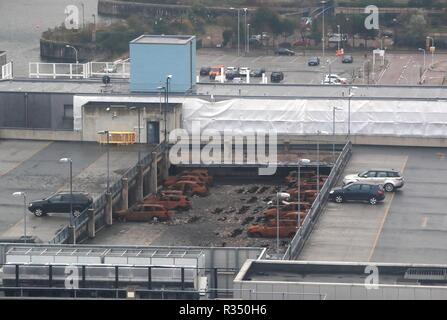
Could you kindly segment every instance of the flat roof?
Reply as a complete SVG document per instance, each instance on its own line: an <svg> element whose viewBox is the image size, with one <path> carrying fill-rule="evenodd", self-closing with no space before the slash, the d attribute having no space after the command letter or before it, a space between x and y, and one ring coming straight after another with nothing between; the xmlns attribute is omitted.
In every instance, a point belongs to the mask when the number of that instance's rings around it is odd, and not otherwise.
<svg viewBox="0 0 447 320"><path fill-rule="evenodd" d="M166 44L181 45L189 43L194 37L195 36L188 36L190 35L185 36L177 35L143 35L131 41L131 43L146 44Z"/></svg>
<svg viewBox="0 0 447 320"><path fill-rule="evenodd" d="M370 273L365 271L371 263L351 262L317 262L273 260L247 260L234 281L252 281L318 283L365 284L365 280ZM420 285L445 286L447 282L445 275L447 270L447 265L399 264L373 263L378 269L380 276L379 285Z"/></svg>

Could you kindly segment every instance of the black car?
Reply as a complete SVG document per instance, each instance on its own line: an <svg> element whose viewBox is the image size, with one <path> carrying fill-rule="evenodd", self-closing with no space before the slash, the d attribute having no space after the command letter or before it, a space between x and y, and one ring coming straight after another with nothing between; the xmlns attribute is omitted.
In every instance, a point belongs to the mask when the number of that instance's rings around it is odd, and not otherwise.
<svg viewBox="0 0 447 320"><path fill-rule="evenodd" d="M284 78L284 73L282 72L272 72L271 77L271 82L276 83L277 83L281 82Z"/></svg>
<svg viewBox="0 0 447 320"><path fill-rule="evenodd" d="M225 78L228 80L233 80L235 78L240 77L239 71L235 70L230 70L225 73Z"/></svg>
<svg viewBox="0 0 447 320"><path fill-rule="evenodd" d="M202 67L200 70L200 76L208 76L211 70L211 68L209 67Z"/></svg>
<svg viewBox="0 0 447 320"><path fill-rule="evenodd" d="M353 59L354 60L352 56L350 55L345 55L347 56L343 56L342 61L342 63L353 63Z"/></svg>
<svg viewBox="0 0 447 320"><path fill-rule="evenodd" d="M295 52L289 49L285 48L279 48L275 51L275 55L279 55L294 56L295 54Z"/></svg>
<svg viewBox="0 0 447 320"><path fill-rule="evenodd" d="M32 212L35 216L40 217L48 213L70 213L71 196L69 192L60 192L53 195L47 198L30 202L28 210ZM77 216L83 211L91 205L93 201L92 197L85 193L79 192L73 192L73 215Z"/></svg>
<svg viewBox="0 0 447 320"><path fill-rule="evenodd" d="M385 199L385 192L382 186L377 184L357 183L352 183L343 187L337 188L331 191L330 190L329 199L338 203L341 203L347 201L367 201L374 206L377 202Z"/></svg>
<svg viewBox="0 0 447 320"><path fill-rule="evenodd" d="M317 57L313 57L309 58L308 62L308 66L316 66L320 65L320 59Z"/></svg>
<svg viewBox="0 0 447 320"><path fill-rule="evenodd" d="M253 70L250 72L250 76L253 77L262 77L262 74L266 73L266 70L263 68L259 69Z"/></svg>

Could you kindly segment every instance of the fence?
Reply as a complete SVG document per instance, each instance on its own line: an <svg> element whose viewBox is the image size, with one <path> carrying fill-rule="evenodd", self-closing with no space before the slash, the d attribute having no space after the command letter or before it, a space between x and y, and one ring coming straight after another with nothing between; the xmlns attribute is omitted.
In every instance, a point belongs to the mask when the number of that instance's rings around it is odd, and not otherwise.
<svg viewBox="0 0 447 320"><path fill-rule="evenodd" d="M2 66L1 67L1 72L0 76L1 76L0 80L14 79L13 78L13 64L14 63L10 62Z"/></svg>
<svg viewBox="0 0 447 320"><path fill-rule="evenodd" d="M167 147L166 143L161 143L151 150L151 153L142 158L139 163L130 169L117 181L110 186L110 192L112 199L113 199L120 195L123 187L122 180L123 178L127 178L129 182L137 177L140 165L144 169L151 165L152 159L152 152L158 154L164 151ZM103 211L107 204L107 191L105 191L97 198L96 198L91 207L86 209L78 216L73 218L72 222L75 234L89 221L89 211L91 210L101 216L104 214ZM67 226L60 230L53 239L49 241L49 244L61 244L66 242L70 236L70 226Z"/></svg>
<svg viewBox="0 0 447 320"><path fill-rule="evenodd" d="M290 243L282 259L285 260L291 260L298 256L302 249L306 240L310 235L317 220L327 200L330 189L334 186L349 160L351 155L352 143L349 141L343 149L334 165L328 178L321 189L319 194L313 203L301 226Z"/></svg>
<svg viewBox="0 0 447 320"><path fill-rule="evenodd" d="M112 78L121 78L128 79L130 76L130 63L126 62L100 62L74 63L49 63L31 62L29 65L29 78L52 78L54 79L61 78L77 79L102 78L105 74Z"/></svg>

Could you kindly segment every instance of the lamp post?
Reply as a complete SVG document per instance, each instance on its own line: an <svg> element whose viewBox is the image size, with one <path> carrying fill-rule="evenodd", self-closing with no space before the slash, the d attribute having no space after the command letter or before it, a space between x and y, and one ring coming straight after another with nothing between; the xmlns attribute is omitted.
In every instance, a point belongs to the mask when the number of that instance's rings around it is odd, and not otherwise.
<svg viewBox="0 0 447 320"><path fill-rule="evenodd" d="M61 163L69 163L69 167L70 187L70 226L72 229L73 225L73 185L72 180L73 182L72 165L72 159L70 158L62 158L58 161ZM76 243L75 237L74 236L73 242Z"/></svg>
<svg viewBox="0 0 447 320"><path fill-rule="evenodd" d="M279 201L282 200L286 200L290 198L290 194L286 193L277 192L276 196L277 208L277 235L276 248L276 252L278 256L279 254L279 229L279 217Z"/></svg>
<svg viewBox="0 0 447 320"><path fill-rule="evenodd" d="M430 40L431 40L431 47L433 47L434 49L435 45L434 38L429 36L425 37ZM430 49L432 57L432 66L434 63L434 50Z"/></svg>
<svg viewBox="0 0 447 320"><path fill-rule="evenodd" d="M24 192L14 192L12 195L15 197L23 197L24 203L24 241L26 244L27 240L27 208L26 193Z"/></svg>
<svg viewBox="0 0 447 320"><path fill-rule="evenodd" d="M424 72L426 69L426 50L422 48L418 48L419 51L423 52L424 62Z"/></svg>
<svg viewBox="0 0 447 320"><path fill-rule="evenodd" d="M250 49L249 40L250 28L250 24L247 24L247 41L246 39L247 43L247 52L248 54Z"/></svg>
<svg viewBox="0 0 447 320"><path fill-rule="evenodd" d="M92 14L93 20L93 25L92 38L92 42L96 42L96 15L94 14Z"/></svg>
<svg viewBox="0 0 447 320"><path fill-rule="evenodd" d="M325 58L325 4L328 2L326 1L321 1L322 6L323 4L322 19L322 57Z"/></svg>
<svg viewBox="0 0 447 320"><path fill-rule="evenodd" d="M344 109L337 107L334 106L333 109L333 133L333 151L332 149L333 155L333 161L334 165L336 161L335 154L335 144L336 140L335 131L336 115L336 111L340 111Z"/></svg>
<svg viewBox="0 0 447 320"><path fill-rule="evenodd" d="M169 103L169 88L170 82L173 76L171 75L167 75L166 78L166 91L165 89L166 97L166 102L164 116L164 142L166 145L167 141L167 111Z"/></svg>
<svg viewBox="0 0 447 320"><path fill-rule="evenodd" d="M247 14L248 8L243 8L244 12L244 23L246 30L246 34L247 32ZM245 53L247 53L247 40L245 40Z"/></svg>
<svg viewBox="0 0 447 320"><path fill-rule="evenodd" d="M351 98L356 95L355 94L355 93L351 91L354 90L358 88L359 87L354 86L350 86L348 90L348 137L350 141L351 129Z"/></svg>
<svg viewBox="0 0 447 320"><path fill-rule="evenodd" d="M329 132L317 130L317 135L317 196L319 199L320 189L320 140L320 135L327 135L328 133Z"/></svg>
<svg viewBox="0 0 447 320"><path fill-rule="evenodd" d="M75 51L75 55L76 63L77 64L79 63L78 58L78 50L74 47L70 45L66 45L65 47L67 48L71 48Z"/></svg>
<svg viewBox="0 0 447 320"><path fill-rule="evenodd" d="M84 12L85 12L84 4L85 3L81 2L82 12L82 19L83 29L85 29L85 16Z"/></svg>
<svg viewBox="0 0 447 320"><path fill-rule="evenodd" d="M98 132L98 134L105 135L106 135L107 151L107 193L110 193L110 154L110 143L109 145L110 139L110 132L107 130L103 131Z"/></svg>
<svg viewBox="0 0 447 320"><path fill-rule="evenodd" d="M300 159L298 162L297 182L298 198L298 215L297 222L298 230L300 233L301 227L301 218L300 214L301 208L301 177L300 179L301 173L301 165L304 164L309 164L311 160L307 159Z"/></svg>
<svg viewBox="0 0 447 320"><path fill-rule="evenodd" d="M238 8L230 7L230 10L237 10L237 15L238 19L237 28L238 31L237 32L238 41L237 48L237 55L240 56L240 10L242 9Z"/></svg>
<svg viewBox="0 0 447 320"><path fill-rule="evenodd" d="M340 49L341 34L340 31L340 25L337 25L338 33L338 52Z"/></svg>

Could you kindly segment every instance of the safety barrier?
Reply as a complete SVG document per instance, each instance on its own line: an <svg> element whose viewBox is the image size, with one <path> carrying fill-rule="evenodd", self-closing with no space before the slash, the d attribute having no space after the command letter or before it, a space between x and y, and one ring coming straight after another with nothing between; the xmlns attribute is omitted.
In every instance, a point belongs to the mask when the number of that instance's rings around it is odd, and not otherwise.
<svg viewBox="0 0 447 320"><path fill-rule="evenodd" d="M167 146L165 143L161 143L151 150L151 153L140 159L139 163L125 172L121 179L111 185L110 190L112 199L120 196L123 186L122 179L127 178L129 182L136 178L141 167L144 171L152 162L152 152L158 154L166 150ZM93 210L94 214L99 213L101 215L107 204L107 191L104 191L99 197L95 199L91 207L86 209L79 215L73 218L72 223L74 228L73 232L76 233L89 221L89 211ZM48 242L51 244L61 244L67 242L70 236L70 226L67 226L59 231L53 239Z"/></svg>
<svg viewBox="0 0 447 320"><path fill-rule="evenodd" d="M107 135L102 134L98 134L97 139L97 141L101 144L120 144L124 145L135 144L136 140L136 133L134 132L120 132L113 131L109 132L109 136L107 139Z"/></svg>
<svg viewBox="0 0 447 320"><path fill-rule="evenodd" d="M328 198L330 189L335 185L337 181L351 157L352 149L352 142L347 142L334 165L328 178L325 182L313 204L306 216L301 226L290 243L282 259L285 260L291 260L295 258L299 255L315 224Z"/></svg>
<svg viewBox="0 0 447 320"><path fill-rule="evenodd" d="M98 62L76 63L52 63L30 62L29 65L29 78L51 78L55 79L60 78L78 79L101 78L106 75L112 78L121 78L126 79L130 78L130 62L121 62Z"/></svg>

